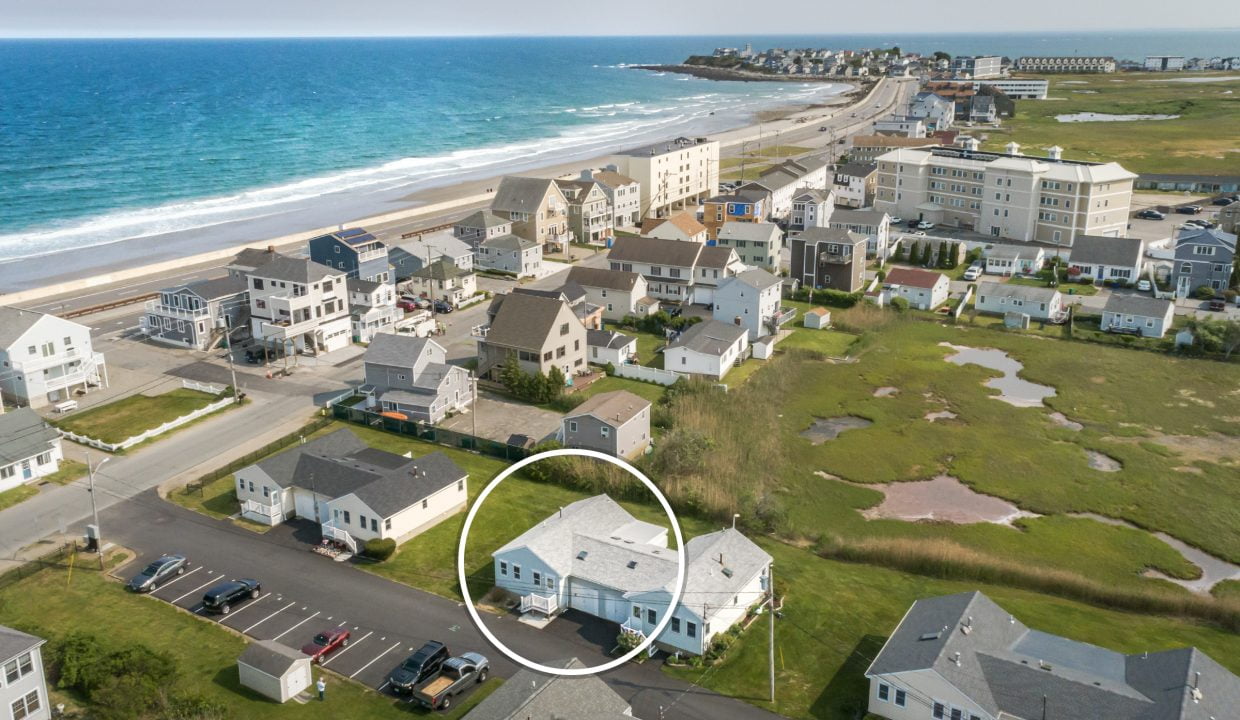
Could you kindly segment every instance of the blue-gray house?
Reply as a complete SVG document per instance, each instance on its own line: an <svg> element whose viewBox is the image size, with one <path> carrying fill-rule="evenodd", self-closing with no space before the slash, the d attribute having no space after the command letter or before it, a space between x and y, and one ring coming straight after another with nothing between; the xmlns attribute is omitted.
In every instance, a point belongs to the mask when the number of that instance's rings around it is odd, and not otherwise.
<svg viewBox="0 0 1240 720"><path fill-rule="evenodd" d="M391 277L387 246L373 235L361 228L348 228L313 238L308 242L311 260L337 270L345 271L348 277L375 282L386 283L391 281Z"/></svg>
<svg viewBox="0 0 1240 720"><path fill-rule="evenodd" d="M1191 229L1183 228L1176 238L1174 274L1177 297L1188 297L1196 293L1198 288L1205 287L1221 292L1228 287L1234 266L1237 247L1237 235L1224 232L1220 229Z"/></svg>

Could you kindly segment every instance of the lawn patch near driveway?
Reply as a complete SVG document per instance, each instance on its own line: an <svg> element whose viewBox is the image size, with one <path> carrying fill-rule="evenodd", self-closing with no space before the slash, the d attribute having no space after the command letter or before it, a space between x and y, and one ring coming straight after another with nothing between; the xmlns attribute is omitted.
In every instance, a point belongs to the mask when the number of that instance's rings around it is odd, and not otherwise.
<svg viewBox="0 0 1240 720"><path fill-rule="evenodd" d="M156 396L134 395L86 410L54 423L60 429L107 443L118 443L191 413L219 400L221 396L184 388L178 388Z"/></svg>

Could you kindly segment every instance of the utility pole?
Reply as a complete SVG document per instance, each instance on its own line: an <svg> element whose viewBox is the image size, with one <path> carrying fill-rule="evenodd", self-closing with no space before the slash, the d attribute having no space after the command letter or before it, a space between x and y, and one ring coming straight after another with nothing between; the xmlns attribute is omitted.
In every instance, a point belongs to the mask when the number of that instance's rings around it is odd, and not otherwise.
<svg viewBox="0 0 1240 720"><path fill-rule="evenodd" d="M471 403L471 421L472 425L471 432L473 436L472 442L476 451L477 435L477 430L476 425L478 408L477 403L478 396L477 383L477 375L472 370L470 375L471 381L471 390L472 394Z"/></svg>
<svg viewBox="0 0 1240 720"><path fill-rule="evenodd" d="M223 314L225 323L226 333L225 339L228 362L231 376L231 382L234 392L234 403L240 403L239 392L235 370L233 355L234 349L232 345L232 336L231 320L226 312Z"/></svg>
<svg viewBox="0 0 1240 720"><path fill-rule="evenodd" d="M769 647L768 652L769 668L770 702L775 703L775 589L773 577L773 563L768 568L768 579L769 603L768 607L770 615L769 624Z"/></svg>
<svg viewBox="0 0 1240 720"><path fill-rule="evenodd" d="M95 541L96 549L96 554L101 555L102 551L102 534L100 530L95 492L94 471L108 461L109 457L104 457L98 465L93 467L89 450L85 450L88 468L88 490L91 502L93 523L96 533Z"/></svg>

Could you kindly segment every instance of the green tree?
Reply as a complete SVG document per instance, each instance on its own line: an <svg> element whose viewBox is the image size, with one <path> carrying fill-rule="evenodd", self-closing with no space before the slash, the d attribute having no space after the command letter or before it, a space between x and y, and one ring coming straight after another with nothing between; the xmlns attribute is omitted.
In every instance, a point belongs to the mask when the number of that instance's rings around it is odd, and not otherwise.
<svg viewBox="0 0 1240 720"><path fill-rule="evenodd" d="M932 259L932 251L930 241L922 242L921 249L921 253L920 264L924 267L929 267Z"/></svg>
<svg viewBox="0 0 1240 720"><path fill-rule="evenodd" d="M939 246L937 267L944 268L948 267L948 244L946 240L942 240Z"/></svg>

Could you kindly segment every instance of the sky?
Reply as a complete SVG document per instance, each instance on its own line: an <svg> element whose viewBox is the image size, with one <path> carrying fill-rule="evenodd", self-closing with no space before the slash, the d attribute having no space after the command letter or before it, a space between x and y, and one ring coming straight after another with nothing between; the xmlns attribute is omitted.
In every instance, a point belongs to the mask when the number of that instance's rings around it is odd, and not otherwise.
<svg viewBox="0 0 1240 720"><path fill-rule="evenodd" d="M644 0L587 3L560 0L231 0L0 0L0 37L182 37L544 35L668 35L900 33L1026 31L1240 28L1240 4L1232 0L1195 6L1194 12L1169 12L1166 0L1041 0L1031 7L1028 3L945 0L886 0L876 3L859 0L783 0L770 6L748 0L695 0L691 2Z"/></svg>

